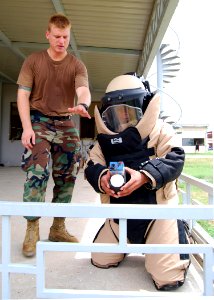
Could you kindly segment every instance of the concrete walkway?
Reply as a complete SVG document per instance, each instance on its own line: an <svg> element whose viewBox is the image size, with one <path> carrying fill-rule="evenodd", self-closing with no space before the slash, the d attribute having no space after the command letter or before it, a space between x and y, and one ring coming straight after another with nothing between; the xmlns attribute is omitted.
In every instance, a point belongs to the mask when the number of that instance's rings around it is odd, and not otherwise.
<svg viewBox="0 0 214 300"><path fill-rule="evenodd" d="M90 253L49 252L45 254L46 274L46 288L53 288L91 290L122 291L139 291L144 292L150 296L157 294L157 292L153 285L150 275L146 271L144 265L144 256L140 255L128 255L118 268L114 268L105 270L96 268L90 264ZM0 201L22 201L23 184L25 180L25 174L18 167L0 167ZM11 274L11 299L36 299L36 280L34 275L24 274ZM12 217L12 229L11 262L26 263L34 264L36 258L26 258L22 256L21 250L25 232L26 220L22 217ZM67 229L84 242L92 241L103 220L87 219L66 219ZM73 197L73 202L80 203L91 203L99 201L99 197L85 179L82 168L78 175ZM176 291L177 297L179 293L192 293L199 295L203 289L201 277L201 271L195 268L194 264L192 264L186 280L185 285ZM52 218L42 218L40 221L40 236L41 240L47 240L50 226L52 222ZM47 191L46 201L51 202L53 182L50 180Z"/></svg>

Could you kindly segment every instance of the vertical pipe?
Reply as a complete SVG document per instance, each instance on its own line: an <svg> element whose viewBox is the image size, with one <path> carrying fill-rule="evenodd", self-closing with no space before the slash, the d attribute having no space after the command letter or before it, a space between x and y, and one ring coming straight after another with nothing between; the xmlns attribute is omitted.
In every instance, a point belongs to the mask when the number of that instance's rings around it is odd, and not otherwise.
<svg viewBox="0 0 214 300"><path fill-rule="evenodd" d="M10 279L9 266L10 262L11 246L11 233L10 216L2 216L2 299L7 300L5 299L10 299Z"/></svg>
<svg viewBox="0 0 214 300"><path fill-rule="evenodd" d="M160 49L159 50L157 53L157 89L160 95L160 112L162 116L162 114L164 109L163 108L162 94L163 88L163 72L161 56Z"/></svg>

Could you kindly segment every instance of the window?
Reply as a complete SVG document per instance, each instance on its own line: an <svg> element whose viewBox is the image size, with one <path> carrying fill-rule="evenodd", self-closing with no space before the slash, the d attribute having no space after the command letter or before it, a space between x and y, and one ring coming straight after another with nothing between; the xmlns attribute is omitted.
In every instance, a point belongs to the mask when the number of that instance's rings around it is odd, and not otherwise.
<svg viewBox="0 0 214 300"><path fill-rule="evenodd" d="M183 138L182 141L182 146L194 146L194 139L192 138Z"/></svg>
<svg viewBox="0 0 214 300"><path fill-rule="evenodd" d="M95 137L95 120L93 116L91 119L85 118L80 118L80 137L81 139L88 138L94 139Z"/></svg>
<svg viewBox="0 0 214 300"><path fill-rule="evenodd" d="M16 102L11 102L10 105L10 129L9 140L13 141L14 140L21 140L22 130L22 126L18 111L17 104Z"/></svg>
<svg viewBox="0 0 214 300"><path fill-rule="evenodd" d="M92 139L94 140L97 134L97 130L95 124L94 111L96 105L99 109L100 103L100 101L93 101L90 106L89 109L89 113L91 117L91 119L86 118L82 117L80 119L80 138L83 139Z"/></svg>
<svg viewBox="0 0 214 300"><path fill-rule="evenodd" d="M199 145L204 146L204 139L202 138L195 138L194 141L194 145L198 144Z"/></svg>
<svg viewBox="0 0 214 300"><path fill-rule="evenodd" d="M212 138L212 131L208 131L210 132L207 132L207 138Z"/></svg>
<svg viewBox="0 0 214 300"><path fill-rule="evenodd" d="M204 139L202 138L183 138L182 141L182 146L195 146L196 144L200 145L204 145Z"/></svg>

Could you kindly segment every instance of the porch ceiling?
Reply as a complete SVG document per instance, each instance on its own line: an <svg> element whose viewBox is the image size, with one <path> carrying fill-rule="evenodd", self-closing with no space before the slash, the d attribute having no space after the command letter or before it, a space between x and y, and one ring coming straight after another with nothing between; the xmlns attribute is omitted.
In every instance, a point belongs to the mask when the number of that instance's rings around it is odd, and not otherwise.
<svg viewBox="0 0 214 300"><path fill-rule="evenodd" d="M70 51L84 62L88 71L93 100L97 100L98 94L104 91L109 81L116 76L127 72L134 71L146 77L153 60L157 52L169 23L177 5L179 0L73 0L0 0L0 79L7 82L16 82L18 74L24 59L32 52L47 48L48 44L45 35L48 20L50 16L56 12L65 13L72 23Z"/></svg>

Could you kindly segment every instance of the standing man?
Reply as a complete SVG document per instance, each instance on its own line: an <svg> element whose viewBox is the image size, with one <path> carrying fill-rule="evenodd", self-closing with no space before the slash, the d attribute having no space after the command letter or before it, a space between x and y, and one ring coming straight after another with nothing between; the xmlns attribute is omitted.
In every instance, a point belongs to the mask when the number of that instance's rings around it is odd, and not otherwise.
<svg viewBox="0 0 214 300"><path fill-rule="evenodd" d="M19 75L17 82L19 86L17 100L18 107L23 129L22 138L22 143L25 148L22 160L22 168L27 173L27 178L24 187L23 201L28 202L44 202L47 184L50 174L48 165L51 157L52 159L52 174L54 182L53 195L52 203L69 203L71 199L80 158L80 140L78 131L75 126L74 122L71 118L70 114L77 114L83 117L90 118L88 108L91 102L91 98L89 88L87 70L83 63L66 51L69 45L71 24L67 17L61 14L54 14L49 21L46 36L50 46L47 50L31 54L24 62ZM28 257L34 256L36 252L36 242L40 239L39 234L39 217L34 217L26 216L27 222L27 228L22 250L24 255ZM49 237L49 241L78 242L76 237L68 233L65 227L65 218L54 218L53 223L50 229ZM77 103L75 106L75 93L77 96Z"/></svg>

